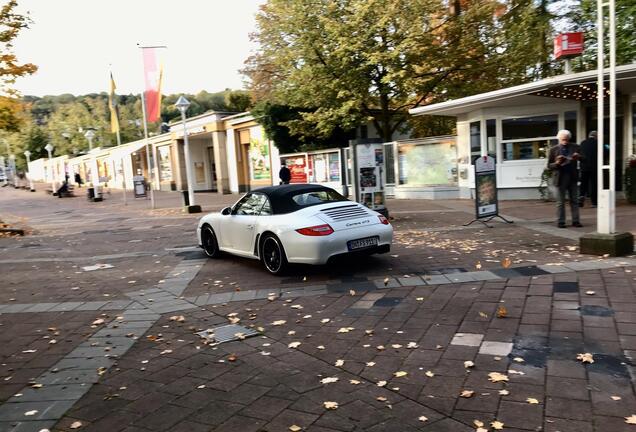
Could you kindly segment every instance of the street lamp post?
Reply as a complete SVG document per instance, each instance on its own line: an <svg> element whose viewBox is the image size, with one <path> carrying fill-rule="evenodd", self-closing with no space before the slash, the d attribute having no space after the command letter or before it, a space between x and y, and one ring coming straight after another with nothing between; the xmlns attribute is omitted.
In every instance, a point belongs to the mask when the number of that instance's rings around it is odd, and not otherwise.
<svg viewBox="0 0 636 432"><path fill-rule="evenodd" d="M14 188L18 188L18 179L17 175L15 157L16 159L15 154L10 154L9 157L9 162L11 167L12 177L13 186Z"/></svg>
<svg viewBox="0 0 636 432"><path fill-rule="evenodd" d="M53 147L50 143L45 146L45 150L48 152L49 166L49 170L48 170L50 177L51 181L52 195L56 193L55 182L54 176L53 175L52 156L52 152L54 148L54 145Z"/></svg>
<svg viewBox="0 0 636 432"><path fill-rule="evenodd" d="M29 188L31 192L35 192L35 191L32 178L30 172L30 166L29 168L31 152L27 150L23 154L25 155L27 164L27 174L29 182Z"/></svg>
<svg viewBox="0 0 636 432"><path fill-rule="evenodd" d="M95 137L95 133L92 129L88 129L85 133L84 135L87 139L89 143L89 151L92 151L93 147L93 138Z"/></svg>
<svg viewBox="0 0 636 432"><path fill-rule="evenodd" d="M189 142L186 121L186 112L191 103L183 96L180 96L174 106L180 111L183 125L184 141L184 147L186 170L187 187L188 197L188 204L186 207L187 213L197 213L201 212L201 208L199 205L195 205L194 191L193 189L194 181L192 177L191 156L190 158Z"/></svg>
<svg viewBox="0 0 636 432"><path fill-rule="evenodd" d="M6 165L5 164L5 158L4 156L0 156L0 168L3 174L4 174L3 181L3 186L6 186L8 183L8 169Z"/></svg>

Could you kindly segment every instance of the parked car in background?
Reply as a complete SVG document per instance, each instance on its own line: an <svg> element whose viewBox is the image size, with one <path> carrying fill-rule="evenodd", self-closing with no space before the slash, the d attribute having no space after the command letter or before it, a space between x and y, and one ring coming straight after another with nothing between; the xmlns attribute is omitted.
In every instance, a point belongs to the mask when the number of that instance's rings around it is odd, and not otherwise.
<svg viewBox="0 0 636 432"><path fill-rule="evenodd" d="M217 258L224 252L249 258L261 260L266 270L273 274L282 274L290 263L323 264L336 257L353 254L389 253L394 230L386 217L362 205L350 201L331 188L312 184L293 184L261 188L245 194L234 206L225 208L219 213L212 213L200 218L197 231L199 245L210 258Z"/></svg>

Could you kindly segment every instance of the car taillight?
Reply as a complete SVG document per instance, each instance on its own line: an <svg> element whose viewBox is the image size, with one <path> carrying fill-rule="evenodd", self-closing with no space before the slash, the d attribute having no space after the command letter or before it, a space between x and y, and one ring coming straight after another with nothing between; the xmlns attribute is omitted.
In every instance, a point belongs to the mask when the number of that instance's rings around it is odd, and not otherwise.
<svg viewBox="0 0 636 432"><path fill-rule="evenodd" d="M389 225L390 223L388 219L384 216L383 215L379 215L380 222L385 225Z"/></svg>
<svg viewBox="0 0 636 432"><path fill-rule="evenodd" d="M334 232L331 226L327 224L323 224L325 225L321 225L310 227L295 230L300 234L308 236L324 236L329 235Z"/></svg>

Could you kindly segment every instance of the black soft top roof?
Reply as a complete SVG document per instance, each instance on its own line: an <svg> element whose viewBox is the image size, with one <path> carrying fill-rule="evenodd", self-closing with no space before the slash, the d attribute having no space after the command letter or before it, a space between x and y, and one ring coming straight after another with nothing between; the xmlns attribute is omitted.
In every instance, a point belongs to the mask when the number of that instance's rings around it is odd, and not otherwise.
<svg viewBox="0 0 636 432"><path fill-rule="evenodd" d="M293 201L291 197L301 194L310 192L325 191L337 192L330 188L321 185L313 184L291 184L287 185L282 185L265 187L253 190L252 192L265 194L269 199L273 214L284 214L294 212L304 207L300 206ZM347 200L343 196L343 200Z"/></svg>

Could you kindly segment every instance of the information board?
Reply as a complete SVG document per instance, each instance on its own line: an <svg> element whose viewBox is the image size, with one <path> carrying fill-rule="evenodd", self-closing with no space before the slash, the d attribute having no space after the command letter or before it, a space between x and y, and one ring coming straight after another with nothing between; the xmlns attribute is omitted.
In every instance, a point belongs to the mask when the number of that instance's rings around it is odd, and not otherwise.
<svg viewBox="0 0 636 432"><path fill-rule="evenodd" d="M358 201L369 208L379 212L386 212L385 196L382 172L384 165L384 152L382 144L356 144L357 171L359 192L358 193Z"/></svg>

